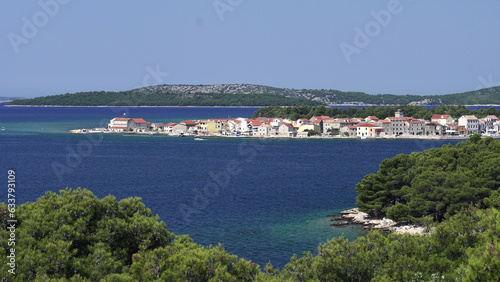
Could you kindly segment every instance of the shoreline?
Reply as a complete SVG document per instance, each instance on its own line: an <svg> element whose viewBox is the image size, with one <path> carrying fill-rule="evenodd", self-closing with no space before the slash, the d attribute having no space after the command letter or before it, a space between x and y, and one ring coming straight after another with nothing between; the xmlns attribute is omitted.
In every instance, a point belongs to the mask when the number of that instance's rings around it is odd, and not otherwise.
<svg viewBox="0 0 500 282"><path fill-rule="evenodd" d="M331 221L335 221L338 222L331 225L337 227L341 227L353 224L363 225L365 230L370 230L379 229L383 231L393 232L397 234L424 235L428 235L431 231L426 230L426 228L420 225L412 223L396 222L388 218L378 219L371 217L369 217L367 213L361 212L356 208L345 210L340 212L341 216L339 217L332 215L327 215L327 217L332 217Z"/></svg>
<svg viewBox="0 0 500 282"><path fill-rule="evenodd" d="M277 136L268 136L228 135L194 135L188 134L183 137L210 138L245 138L268 139L313 139L320 140L327 139L334 140L332 139L341 140L358 140L362 141L377 140L436 140L436 141L445 140L467 140L470 136L425 136L421 135L411 136L389 136L375 137L363 139L358 137L332 136L317 136L299 137ZM70 134L105 134L124 135L153 136L180 137L176 134L152 132L113 132L89 129L74 129L69 131ZM500 139L500 135L498 136L490 136L495 139Z"/></svg>

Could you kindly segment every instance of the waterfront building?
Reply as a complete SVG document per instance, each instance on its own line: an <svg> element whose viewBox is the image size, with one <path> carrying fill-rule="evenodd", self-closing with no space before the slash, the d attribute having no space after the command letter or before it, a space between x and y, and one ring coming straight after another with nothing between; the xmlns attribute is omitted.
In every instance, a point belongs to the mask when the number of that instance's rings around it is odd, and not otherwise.
<svg viewBox="0 0 500 282"><path fill-rule="evenodd" d="M151 125L151 129L157 131L158 131L160 132L164 130L164 124L162 123L152 123Z"/></svg>
<svg viewBox="0 0 500 282"><path fill-rule="evenodd" d="M405 121L406 131L408 135L423 135L424 133L424 122L419 120L412 119L408 119L410 120Z"/></svg>
<svg viewBox="0 0 500 282"><path fill-rule="evenodd" d="M164 132L167 133L172 133L173 129L173 127L177 125L177 123L168 123L164 125Z"/></svg>
<svg viewBox="0 0 500 282"><path fill-rule="evenodd" d="M362 123L364 124L359 124L355 127L357 128L356 135L358 137L370 137L370 129L373 127L377 127L375 124L371 123ZM380 127L378 127L378 128L384 130Z"/></svg>
<svg viewBox="0 0 500 282"><path fill-rule="evenodd" d="M454 122L453 118L449 115L434 115L431 117L431 121L433 122L437 122L442 125L445 126L448 124L452 124Z"/></svg>
<svg viewBox="0 0 500 282"><path fill-rule="evenodd" d="M258 136L264 137L269 136L271 136L272 130L272 126L271 126L268 124L263 123L257 128Z"/></svg>
<svg viewBox="0 0 500 282"><path fill-rule="evenodd" d="M108 125L108 130L112 132L120 132L129 131L133 126L133 122L131 118L120 118L116 117L116 118L111 119L109 124Z"/></svg>
<svg viewBox="0 0 500 282"><path fill-rule="evenodd" d="M133 124L132 122L132 127L133 131L138 132L146 132L150 130L151 128L151 123L144 120L145 119L139 118L132 118Z"/></svg>
<svg viewBox="0 0 500 282"><path fill-rule="evenodd" d="M357 135L357 126L345 126L340 129L341 135L349 137L356 137Z"/></svg>
<svg viewBox="0 0 500 282"><path fill-rule="evenodd" d="M295 137L297 133L297 130L292 124L288 123L282 123L278 128L278 132L280 136L293 137Z"/></svg>
<svg viewBox="0 0 500 282"><path fill-rule="evenodd" d="M208 134L212 133L219 132L219 130L215 121L207 120L200 120L196 126L195 126L197 131L203 133Z"/></svg>
<svg viewBox="0 0 500 282"><path fill-rule="evenodd" d="M317 123L312 123L310 124L306 124L299 127L298 128L297 132L303 132L307 130L313 130L322 133L320 125Z"/></svg>
<svg viewBox="0 0 500 282"><path fill-rule="evenodd" d="M465 115L461 117L460 117L458 121L458 126L463 126L465 131L463 134L470 134L479 133L480 127L478 118L473 115Z"/></svg>
<svg viewBox="0 0 500 282"><path fill-rule="evenodd" d="M401 117L388 117L385 119L389 121L389 127L388 134L390 135L394 135L396 136L404 134L405 130L405 120Z"/></svg>

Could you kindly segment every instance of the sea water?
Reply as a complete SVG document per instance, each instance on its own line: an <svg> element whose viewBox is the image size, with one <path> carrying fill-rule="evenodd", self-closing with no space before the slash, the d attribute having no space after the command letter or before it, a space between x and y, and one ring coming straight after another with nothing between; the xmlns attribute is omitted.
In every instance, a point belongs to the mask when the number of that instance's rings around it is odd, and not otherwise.
<svg viewBox="0 0 500 282"><path fill-rule="evenodd" d="M68 130L78 128L102 127L113 117L140 117L152 122L177 122L187 119L250 117L257 108L126 108L6 107L0 106L0 126L7 129L0 132L0 175L10 169L15 169L18 188L16 192L17 203L33 202L47 191L57 192L67 187L86 187L100 198L113 194L118 200L129 197L141 197L146 206L166 223L168 231L178 234L189 234L196 243L207 246L222 243L229 252L264 266L269 261L279 268L287 263L292 255L310 251L315 254L319 244L336 237L343 236L352 240L364 234L360 226L333 227L328 214L337 214L342 210L355 207L356 185L366 175L377 171L381 161L401 153L406 154L440 146L458 141L404 140L317 140L291 139L269 140L234 138L206 138L201 142L188 137L147 136L106 134L100 135L71 135ZM6 203L6 193L0 195L0 199Z"/></svg>

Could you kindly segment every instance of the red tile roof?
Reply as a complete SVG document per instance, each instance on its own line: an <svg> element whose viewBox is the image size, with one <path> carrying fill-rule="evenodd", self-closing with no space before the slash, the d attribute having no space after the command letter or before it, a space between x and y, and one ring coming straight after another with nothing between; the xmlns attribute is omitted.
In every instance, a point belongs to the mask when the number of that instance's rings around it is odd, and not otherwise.
<svg viewBox="0 0 500 282"><path fill-rule="evenodd" d="M185 120L180 122L182 123L180 124L189 125L196 125L196 122L189 120Z"/></svg>
<svg viewBox="0 0 500 282"><path fill-rule="evenodd" d="M122 129L127 127L125 126L116 126L112 127L109 128L111 128Z"/></svg>
<svg viewBox="0 0 500 282"><path fill-rule="evenodd" d="M331 117L327 116L313 116L311 119L311 120L314 119L318 120L331 119Z"/></svg>
<svg viewBox="0 0 500 282"><path fill-rule="evenodd" d="M119 118L117 117L113 120L118 121L127 121L131 119L129 118Z"/></svg>
<svg viewBox="0 0 500 282"><path fill-rule="evenodd" d="M434 115L430 118L433 119L446 119L450 116L448 115Z"/></svg>
<svg viewBox="0 0 500 282"><path fill-rule="evenodd" d="M133 123L140 124L144 123L148 124L147 123L144 119L140 118L133 118L132 120L135 122Z"/></svg>
<svg viewBox="0 0 500 282"><path fill-rule="evenodd" d="M374 124L365 123L361 124L358 124L357 127L376 127L376 125Z"/></svg>
<svg viewBox="0 0 500 282"><path fill-rule="evenodd" d="M368 116L367 119L376 120L377 120L379 119L375 116Z"/></svg>
<svg viewBox="0 0 500 282"><path fill-rule="evenodd" d="M174 126L178 124L176 123L169 123L165 124L165 126Z"/></svg>
<svg viewBox="0 0 500 282"><path fill-rule="evenodd" d="M255 120L250 123L254 126L259 126L263 123L261 121Z"/></svg>

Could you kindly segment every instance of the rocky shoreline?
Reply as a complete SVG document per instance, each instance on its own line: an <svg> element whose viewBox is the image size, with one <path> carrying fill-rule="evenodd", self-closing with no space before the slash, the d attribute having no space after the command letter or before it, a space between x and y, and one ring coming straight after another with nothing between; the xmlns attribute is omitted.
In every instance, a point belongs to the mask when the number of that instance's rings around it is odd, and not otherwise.
<svg viewBox="0 0 500 282"><path fill-rule="evenodd" d="M342 211L338 217L334 215L328 215L328 217L332 217L331 221L337 221L332 226L340 227L352 224L359 224L364 226L364 229L377 229L394 232L400 234L423 235L427 234L426 228L422 226L415 224L411 224L400 222L396 222L390 219L385 218L381 219L378 219L371 217L366 213L359 211L357 207L349 210Z"/></svg>

